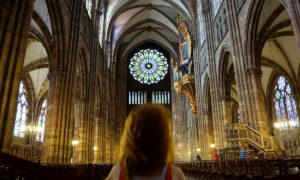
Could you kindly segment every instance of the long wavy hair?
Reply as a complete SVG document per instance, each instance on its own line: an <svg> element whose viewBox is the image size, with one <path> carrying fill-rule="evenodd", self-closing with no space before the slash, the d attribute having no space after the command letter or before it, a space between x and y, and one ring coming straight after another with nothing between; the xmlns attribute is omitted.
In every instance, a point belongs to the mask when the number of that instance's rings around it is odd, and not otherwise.
<svg viewBox="0 0 300 180"><path fill-rule="evenodd" d="M172 126L171 115L169 111L162 105L158 105L146 104L135 109L129 114L125 122L124 132L123 133L120 144L120 152L119 156L121 168L122 168L125 174L125 178L127 179L131 178L133 173L141 175L150 176L160 171L164 165L172 161L174 157L174 144L172 132Z"/></svg>

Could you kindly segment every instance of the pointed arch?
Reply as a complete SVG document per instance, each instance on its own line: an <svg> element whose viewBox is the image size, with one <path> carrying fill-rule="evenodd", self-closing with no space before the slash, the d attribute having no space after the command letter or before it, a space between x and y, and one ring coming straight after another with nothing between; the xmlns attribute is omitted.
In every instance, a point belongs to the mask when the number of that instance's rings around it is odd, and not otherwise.
<svg viewBox="0 0 300 180"><path fill-rule="evenodd" d="M25 127L27 119L28 113L28 107L27 96L27 92L23 82L21 80L19 87L19 91L18 98L16 115L15 119L14 132L13 131L14 136L23 137L25 137Z"/></svg>

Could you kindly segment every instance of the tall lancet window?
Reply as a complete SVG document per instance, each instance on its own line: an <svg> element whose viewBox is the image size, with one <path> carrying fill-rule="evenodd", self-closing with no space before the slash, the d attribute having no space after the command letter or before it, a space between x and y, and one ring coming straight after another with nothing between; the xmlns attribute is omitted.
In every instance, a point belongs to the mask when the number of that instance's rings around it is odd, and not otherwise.
<svg viewBox="0 0 300 180"><path fill-rule="evenodd" d="M292 90L290 85L283 75L278 78L278 79L277 83L274 90L275 90L274 104L277 123L275 123L275 127L282 129L294 127L299 127L299 123L297 114L297 110L296 103L294 99L292 94Z"/></svg>
<svg viewBox="0 0 300 180"><path fill-rule="evenodd" d="M37 128L37 132L36 141L44 142L43 141L44 135L45 123L46 119L47 105L47 100L45 99L42 104L41 109L38 120Z"/></svg>
<svg viewBox="0 0 300 180"><path fill-rule="evenodd" d="M212 7L214 9L212 9L214 17L216 15L220 7L223 0L213 0L212 3Z"/></svg>
<svg viewBox="0 0 300 180"><path fill-rule="evenodd" d="M200 31L200 44L202 45L205 40L205 29L204 18L202 12L203 11L202 4L201 0L199 0L198 5L199 3L199 15Z"/></svg>
<svg viewBox="0 0 300 180"><path fill-rule="evenodd" d="M17 109L15 121L14 134L14 136L24 137L25 127L26 120L27 118L28 106L26 98L26 90L25 90L23 82L21 80L19 88L18 102L17 105Z"/></svg>
<svg viewBox="0 0 300 180"><path fill-rule="evenodd" d="M92 0L85 0L85 6L90 17L91 17L92 9Z"/></svg>

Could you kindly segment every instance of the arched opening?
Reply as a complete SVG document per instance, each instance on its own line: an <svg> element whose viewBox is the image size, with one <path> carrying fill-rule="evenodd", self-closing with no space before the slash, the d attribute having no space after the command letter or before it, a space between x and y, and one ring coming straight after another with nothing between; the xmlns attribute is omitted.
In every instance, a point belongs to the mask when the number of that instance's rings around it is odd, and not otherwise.
<svg viewBox="0 0 300 180"><path fill-rule="evenodd" d="M162 104L171 109L171 91L170 68L170 63L169 54L166 50L159 46L153 43L147 43L140 46L135 49L128 55L127 70L127 115L134 106L148 103L157 104Z"/></svg>

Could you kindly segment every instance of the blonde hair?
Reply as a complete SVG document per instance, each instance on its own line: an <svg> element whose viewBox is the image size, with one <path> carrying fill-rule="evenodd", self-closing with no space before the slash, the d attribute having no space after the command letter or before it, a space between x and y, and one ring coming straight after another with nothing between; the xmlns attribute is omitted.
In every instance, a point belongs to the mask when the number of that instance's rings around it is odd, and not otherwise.
<svg viewBox="0 0 300 180"><path fill-rule="evenodd" d="M161 105L156 105L148 104L139 107L135 109L130 113L126 119L125 124L124 131L121 139L120 146L120 152L119 156L121 168L124 170L126 179L131 177L133 172L144 175L150 175L157 172L167 163L173 161L174 155L174 145L172 133L172 124L170 112L166 108Z"/></svg>

